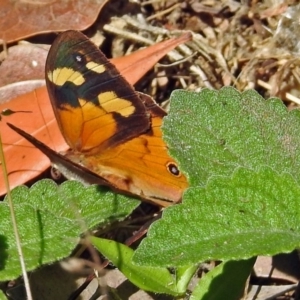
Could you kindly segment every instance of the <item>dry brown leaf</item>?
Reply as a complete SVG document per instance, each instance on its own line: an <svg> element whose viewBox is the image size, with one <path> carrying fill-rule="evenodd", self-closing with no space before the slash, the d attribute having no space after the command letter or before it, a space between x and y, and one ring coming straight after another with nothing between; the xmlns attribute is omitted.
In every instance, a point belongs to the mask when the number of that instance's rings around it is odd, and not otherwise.
<svg viewBox="0 0 300 300"><path fill-rule="evenodd" d="M26 93L28 93L42 86L45 86L45 80L38 79L40 80L29 80L17 82L4 86L0 88L0 103L4 103L8 102L8 101Z"/></svg>
<svg viewBox="0 0 300 300"><path fill-rule="evenodd" d="M29 37L39 33L43 33L55 31L63 31L69 29L83 30L91 26L96 19L99 13L108 0L79 0L57 1L20 1L2 0L0 3L0 39L8 43Z"/></svg>
<svg viewBox="0 0 300 300"><path fill-rule="evenodd" d="M7 57L0 66L0 87L16 82L27 80L36 79L44 79L45 77L44 71L46 58L50 47L49 45L22 44L21 44L9 48Z"/></svg>

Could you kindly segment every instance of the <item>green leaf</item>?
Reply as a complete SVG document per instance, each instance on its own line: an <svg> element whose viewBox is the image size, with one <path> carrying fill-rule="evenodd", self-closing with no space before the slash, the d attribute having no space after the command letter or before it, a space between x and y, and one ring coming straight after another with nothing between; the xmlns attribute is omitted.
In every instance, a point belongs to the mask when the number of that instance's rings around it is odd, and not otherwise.
<svg viewBox="0 0 300 300"><path fill-rule="evenodd" d="M189 284L191 279L199 267L200 266L196 265L192 264L192 265L185 266L176 268L176 282L177 290L182 291L182 292L187 290L188 284Z"/></svg>
<svg viewBox="0 0 300 300"><path fill-rule="evenodd" d="M177 296L185 292L186 287L180 291L177 290L175 277L165 268L157 267L156 268L150 267L138 266L134 265L131 261L133 253L134 253L132 249L124 245L111 240L103 239L101 238L91 237L92 242L100 252L114 264L130 281L141 289L157 293L162 293Z"/></svg>
<svg viewBox="0 0 300 300"><path fill-rule="evenodd" d="M1 289L0 291L0 300L7 300L7 298L3 291Z"/></svg>
<svg viewBox="0 0 300 300"><path fill-rule="evenodd" d="M219 91L204 89L200 93L177 90L172 93L170 114L164 119L163 131L165 139L169 145L171 154L180 162L181 169L188 175L191 186L205 185L208 179L213 175L219 175L230 176L235 169L241 166L257 170L262 166L269 166L280 173L286 172L292 174L298 183L300 179L300 110L293 110L289 112L280 99L274 98L265 101L255 90L249 90L242 93L230 87L225 87Z"/></svg>
<svg viewBox="0 0 300 300"><path fill-rule="evenodd" d="M20 234L25 260L27 271L33 270L39 266L45 264L61 259L69 255L79 241L79 235L88 229L97 225L104 226L114 221L121 220L128 216L132 211L140 202L127 197L118 195L97 186L91 186L86 188L80 183L73 181L66 182L59 187L52 180L41 180L29 189L23 186L16 188L12 192L18 227ZM0 203L0 281L8 280L15 278L21 274L19 259L18 255L10 217L10 213L7 202Z"/></svg>
<svg viewBox="0 0 300 300"><path fill-rule="evenodd" d="M217 300L221 299L232 300L240 299L243 295L244 290L246 281L250 274L256 259L252 258L248 260L238 261L231 261L222 263L216 267L203 277L199 282L193 291L190 297L190 300Z"/></svg>
<svg viewBox="0 0 300 300"><path fill-rule="evenodd" d="M142 242L133 259L136 263L154 266L182 266L211 259L224 260L238 260L260 255L272 255L283 252L289 252L300 246L300 209L298 203L300 195L299 185L300 155L300 110L288 111L279 99L264 100L254 91L238 92L232 88L225 88L218 92L206 89L199 93L179 91L174 92L171 104L171 111L164 124L165 137L170 145L170 150L188 176L191 186L184 195L182 204L166 209L161 220L152 225L148 233L148 237Z"/></svg>
<svg viewBox="0 0 300 300"><path fill-rule="evenodd" d="M197 187L189 189L185 195L184 203L165 210L162 219L153 224L148 233L147 239L143 240L133 260L139 264L157 266L174 266L185 265L211 259L224 260L237 259L243 259L258 255L272 255L283 252L289 252L300 246L300 207L298 203L300 198L300 188L291 175L287 174L280 175L268 168L256 172L242 168L234 173L232 178L217 177L210 179L206 188Z"/></svg>

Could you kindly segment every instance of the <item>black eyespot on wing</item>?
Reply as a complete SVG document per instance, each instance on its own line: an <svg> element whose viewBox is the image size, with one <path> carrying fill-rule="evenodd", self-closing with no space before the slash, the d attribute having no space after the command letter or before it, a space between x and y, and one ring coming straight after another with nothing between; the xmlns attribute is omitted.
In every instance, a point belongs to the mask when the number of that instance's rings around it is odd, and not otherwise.
<svg viewBox="0 0 300 300"><path fill-rule="evenodd" d="M174 162L170 162L167 164L167 168L170 173L175 176L178 177L182 174L181 173L178 168L176 164Z"/></svg>

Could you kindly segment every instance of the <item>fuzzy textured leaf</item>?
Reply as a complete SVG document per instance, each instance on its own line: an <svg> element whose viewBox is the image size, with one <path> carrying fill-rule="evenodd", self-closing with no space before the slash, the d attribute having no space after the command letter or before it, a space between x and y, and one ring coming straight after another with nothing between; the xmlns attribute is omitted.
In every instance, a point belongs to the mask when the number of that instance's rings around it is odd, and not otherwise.
<svg viewBox="0 0 300 300"><path fill-rule="evenodd" d="M52 180L41 180L29 189L25 186L21 186L13 190L12 194L18 227L20 234L27 270L28 271L32 270L41 265L61 259L69 255L79 241L79 235L85 231L95 226L103 226L115 221L124 219L140 202L127 197L114 194L106 189L95 186L85 187L79 183L74 181L68 181L58 187ZM15 239L13 234L9 208L7 202L0 203L0 281L12 279L20 275L21 271L17 252Z"/></svg>
<svg viewBox="0 0 300 300"><path fill-rule="evenodd" d="M137 263L144 265L158 266L180 266L212 259L223 260L236 260L245 259L258 255L272 255L283 252L289 252L300 246L300 209L298 203L300 195L299 179L300 155L300 115L299 110L288 111L279 99L264 100L254 91L238 92L232 88L225 88L218 92L205 89L199 93L192 93L177 91L172 99L170 113L164 125L165 137L170 145L170 151L179 162L181 168L188 176L191 186L185 193L182 204L166 209L162 218L150 228L147 239L142 242L133 259Z"/></svg>
<svg viewBox="0 0 300 300"><path fill-rule="evenodd" d="M135 261L142 265L150 264L154 266L177 266L209 260L236 260L249 258L258 255L273 255L277 253L289 252L300 246L300 208L298 202L300 198L300 188L290 174L280 175L270 169L266 168L258 172L240 168L233 174L232 178L216 177L210 179L206 188L196 187L189 189L185 195L184 203L165 210L163 218L154 224L148 234L148 238L143 241L136 253Z"/></svg>
<svg viewBox="0 0 300 300"><path fill-rule="evenodd" d="M229 176L236 168L241 166L257 170L262 166L270 166L279 173L287 172L293 175L297 182L300 182L300 111L295 109L289 112L282 102L277 97L265 101L255 90L249 90L241 93L231 87L226 87L219 91L204 89L199 93L180 90L173 92L171 99L171 107L170 112L163 122L164 137L170 147L170 152L180 163L181 169L189 176L191 186L203 186L212 175L222 175Z"/></svg>

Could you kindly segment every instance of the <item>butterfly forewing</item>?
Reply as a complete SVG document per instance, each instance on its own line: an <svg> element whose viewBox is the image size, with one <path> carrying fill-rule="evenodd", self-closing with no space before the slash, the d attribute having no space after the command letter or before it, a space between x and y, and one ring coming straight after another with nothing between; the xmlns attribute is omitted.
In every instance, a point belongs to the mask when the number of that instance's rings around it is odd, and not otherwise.
<svg viewBox="0 0 300 300"><path fill-rule="evenodd" d="M46 81L49 94L56 117L61 130L69 146L75 151L91 154L117 146L147 131L150 127L150 118L143 103L131 86L120 74L114 65L110 63L100 50L84 35L76 31L66 31L55 40L49 52L46 64Z"/></svg>

